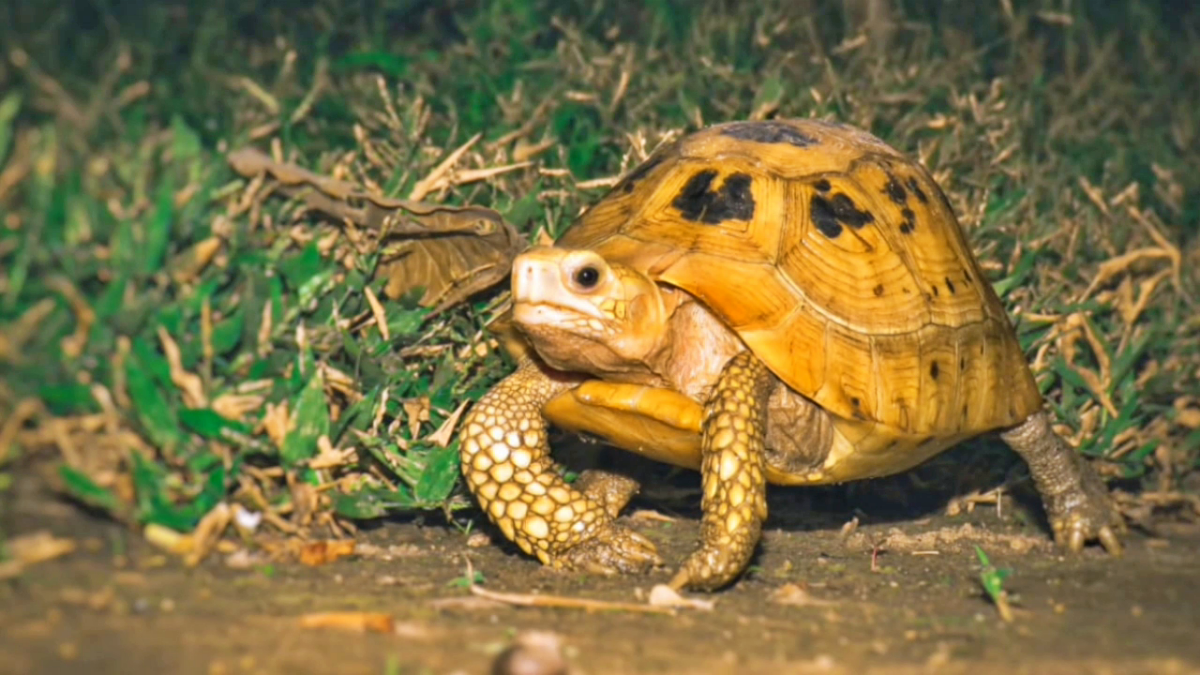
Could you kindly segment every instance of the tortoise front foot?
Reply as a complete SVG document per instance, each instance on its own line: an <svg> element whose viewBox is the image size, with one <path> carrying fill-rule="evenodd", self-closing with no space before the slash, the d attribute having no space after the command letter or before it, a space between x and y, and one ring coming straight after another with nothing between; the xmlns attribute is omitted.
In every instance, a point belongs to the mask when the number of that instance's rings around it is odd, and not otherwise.
<svg viewBox="0 0 1200 675"><path fill-rule="evenodd" d="M1087 461L1053 432L1046 412L1039 411L1014 428L1004 432L1000 435L1026 462L1042 499L1057 544L1074 553L1079 553L1089 541L1098 541L1111 555L1120 555L1123 550L1119 535L1126 531L1125 522L1103 481Z"/></svg>
<svg viewBox="0 0 1200 675"><path fill-rule="evenodd" d="M765 365L749 352L742 352L729 361L723 370L706 405L702 447L702 504L701 545L685 562L670 584L675 589L716 590L734 581L747 568L761 535L762 525L767 516L765 466L766 403L774 380Z"/></svg>
<svg viewBox="0 0 1200 675"><path fill-rule="evenodd" d="M572 547L554 559L552 566L561 569L579 571L605 576L624 574L644 573L653 567L661 565L662 561L654 544L643 535L611 521L607 526L596 532L593 537Z"/></svg>
<svg viewBox="0 0 1200 675"><path fill-rule="evenodd" d="M705 591L715 591L734 581L747 566L753 553L758 537L754 537L746 546L726 547L704 545L689 556L669 584L675 590L691 589Z"/></svg>
<svg viewBox="0 0 1200 675"><path fill-rule="evenodd" d="M467 484L490 520L524 552L534 555L544 564L560 569L584 570L602 574L642 571L659 561L654 545L641 535L614 523L617 514L637 489L636 481L604 472L586 472L574 486L566 483L556 470L550 457L547 423L540 411L543 403L578 382L558 377L530 360L480 399L463 420L460 447L462 468Z"/></svg>

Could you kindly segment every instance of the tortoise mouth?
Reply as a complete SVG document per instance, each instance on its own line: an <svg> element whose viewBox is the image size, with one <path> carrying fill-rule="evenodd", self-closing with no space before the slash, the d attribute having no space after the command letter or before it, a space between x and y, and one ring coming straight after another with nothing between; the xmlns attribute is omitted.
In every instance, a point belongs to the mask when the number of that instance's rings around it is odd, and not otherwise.
<svg viewBox="0 0 1200 675"><path fill-rule="evenodd" d="M538 302L516 301L513 310L513 319L519 327L543 327L556 328L569 332L596 332L585 330L589 325L604 321L603 317L594 307L588 306L586 311L574 304L543 301Z"/></svg>

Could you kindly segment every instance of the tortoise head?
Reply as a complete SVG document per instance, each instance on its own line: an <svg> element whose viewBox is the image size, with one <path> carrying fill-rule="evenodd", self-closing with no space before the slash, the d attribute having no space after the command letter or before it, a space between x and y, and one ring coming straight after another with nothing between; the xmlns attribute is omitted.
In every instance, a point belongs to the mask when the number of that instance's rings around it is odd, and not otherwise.
<svg viewBox="0 0 1200 675"><path fill-rule="evenodd" d="M545 362L553 368L575 372L584 372L599 376L647 371L649 361L665 347L670 335L668 321L674 309L674 293L662 288L646 275L626 266L609 262L593 251L550 247L537 247L524 252L515 259L512 272L513 320Z"/></svg>

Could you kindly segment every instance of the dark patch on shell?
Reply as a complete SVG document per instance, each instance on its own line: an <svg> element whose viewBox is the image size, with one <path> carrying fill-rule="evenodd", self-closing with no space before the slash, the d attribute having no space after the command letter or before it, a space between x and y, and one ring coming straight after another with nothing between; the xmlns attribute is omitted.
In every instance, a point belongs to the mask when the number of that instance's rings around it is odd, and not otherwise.
<svg viewBox="0 0 1200 675"><path fill-rule="evenodd" d="M865 415L861 410L861 400L857 397L851 397L850 402L854 409L851 412L852 417L859 420L863 420L867 419Z"/></svg>
<svg viewBox="0 0 1200 675"><path fill-rule="evenodd" d="M874 221L874 216L868 211L859 210L853 201L845 194L839 193L832 196L830 201L834 215L839 221L856 229L860 229L867 224Z"/></svg>
<svg viewBox="0 0 1200 675"><path fill-rule="evenodd" d="M910 234L915 228L915 215L912 209L906 207L901 210L901 214L904 219L899 228L900 232L903 234Z"/></svg>
<svg viewBox="0 0 1200 675"><path fill-rule="evenodd" d="M821 233L828 238L833 239L839 236L842 232L842 226L838 221L828 200L818 195L813 195L810 206L811 217L814 224Z"/></svg>
<svg viewBox="0 0 1200 675"><path fill-rule="evenodd" d="M934 283L931 287L933 296L940 296L940 293L938 287Z"/></svg>
<svg viewBox="0 0 1200 675"><path fill-rule="evenodd" d="M889 175L884 191L893 203L902 206L907 203L907 194L904 187L893 177Z"/></svg>
<svg viewBox="0 0 1200 675"><path fill-rule="evenodd" d="M939 376L939 366L937 361L932 361L930 368L930 375L932 379L937 380Z"/></svg>
<svg viewBox="0 0 1200 675"><path fill-rule="evenodd" d="M955 287L953 283L948 276L944 279L946 284L946 285L951 294L954 294L956 291Z"/></svg>
<svg viewBox="0 0 1200 675"><path fill-rule="evenodd" d="M831 189L831 185L829 180L823 178L816 180L813 184L814 188L819 191L823 193L827 192Z"/></svg>
<svg viewBox="0 0 1200 675"><path fill-rule="evenodd" d="M753 179L745 173L735 173L726 177L720 189L715 191L711 189L712 183L719 173L715 170L708 169L697 173L689 180L672 203L685 219L710 224L718 224L727 220L751 220L756 207L750 188Z"/></svg>
<svg viewBox="0 0 1200 675"><path fill-rule="evenodd" d="M873 289L873 294L878 297L883 295L885 290L883 284L877 284Z"/></svg>
<svg viewBox="0 0 1200 675"><path fill-rule="evenodd" d="M973 281L972 277L971 276L968 271L963 270L964 279L968 285L972 283Z"/></svg>
<svg viewBox="0 0 1200 675"><path fill-rule="evenodd" d="M909 188L916 196L919 201L923 203L928 203L928 198L925 192L921 188L916 178L911 177L906 181Z"/></svg>
<svg viewBox="0 0 1200 675"><path fill-rule="evenodd" d="M812 219L817 228L828 238L835 238L841 234L843 225L858 229L874 221L874 217L870 212L859 209L851 198L842 193L838 193L827 199L820 195L813 195L810 204L810 210Z"/></svg>
<svg viewBox="0 0 1200 675"><path fill-rule="evenodd" d="M960 371L965 371L966 369L966 364L965 357L960 357Z"/></svg>
<svg viewBox="0 0 1200 675"><path fill-rule="evenodd" d="M662 162L664 158L664 154L659 154L649 158L630 172L622 182L621 189L627 194L632 192L636 184Z"/></svg>
<svg viewBox="0 0 1200 675"><path fill-rule="evenodd" d="M809 147L819 143L818 139L803 133L788 124L777 121L749 121L733 123L726 126L719 132L723 135L747 141L768 144L787 143L797 147Z"/></svg>

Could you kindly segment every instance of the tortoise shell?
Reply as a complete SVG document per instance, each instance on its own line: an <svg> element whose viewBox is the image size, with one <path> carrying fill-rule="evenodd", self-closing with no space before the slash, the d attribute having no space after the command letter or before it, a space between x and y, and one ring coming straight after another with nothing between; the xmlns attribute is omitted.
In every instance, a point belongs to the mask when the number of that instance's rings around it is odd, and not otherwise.
<svg viewBox="0 0 1200 675"><path fill-rule="evenodd" d="M1018 423L1040 408L1042 400L1001 302L980 269L948 201L928 172L870 133L848 126L813 119L719 123L662 147L631 172L559 238L557 246L592 249L609 260L636 267L658 281L682 289L709 306L782 381L832 414L849 445L882 451L898 438L951 440Z"/></svg>

